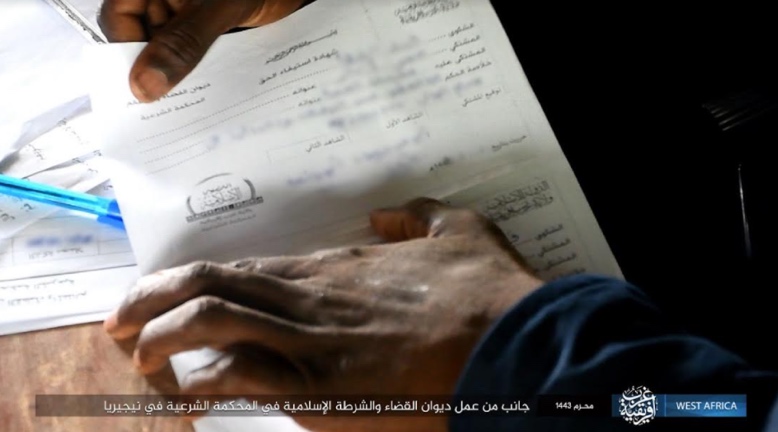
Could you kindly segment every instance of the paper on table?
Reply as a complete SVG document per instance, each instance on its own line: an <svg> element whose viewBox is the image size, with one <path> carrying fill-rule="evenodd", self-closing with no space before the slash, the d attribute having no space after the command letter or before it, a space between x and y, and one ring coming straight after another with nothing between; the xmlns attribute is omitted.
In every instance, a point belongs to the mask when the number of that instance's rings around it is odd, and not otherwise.
<svg viewBox="0 0 778 432"><path fill-rule="evenodd" d="M86 192L95 188L108 180L107 172L104 167L105 163L101 157L93 155L88 157L78 158L74 161L29 177L30 181L37 182L80 192ZM45 204L30 201L0 194L0 241L9 239L22 230L39 220L58 212L60 208Z"/></svg>
<svg viewBox="0 0 778 432"><path fill-rule="evenodd" d="M134 265L135 261L126 233L122 230L98 222L93 218L87 217L83 214L69 211L60 211L52 215L37 221L10 238L0 240L0 280L9 280L49 275L54 275ZM112 184L106 183L90 191L91 194L112 198Z"/></svg>
<svg viewBox="0 0 778 432"><path fill-rule="evenodd" d="M81 55L82 49L88 45L87 41L76 31L43 0L3 2L0 18L0 92L3 96L3 102L0 106L0 160L52 128L62 119L89 110L89 104Z"/></svg>
<svg viewBox="0 0 778 432"><path fill-rule="evenodd" d="M122 301L130 287L138 277L137 267L119 268L54 276L0 282L0 335L16 333L101 320Z"/></svg>
<svg viewBox="0 0 778 432"><path fill-rule="evenodd" d="M197 69L164 99L151 105L137 104L127 86L126 75L143 44L102 46L94 49L93 107L104 129L104 153L112 162L113 180L142 274L197 259L228 260L246 256L305 252L309 244L339 243L331 232L358 232L370 209L399 203L420 195L439 195L442 190L487 212L518 237L517 248L534 256L531 263L550 276L587 270L617 276L621 274L578 184L531 89L491 5L485 0L380 2L320 0L274 25L221 37ZM207 360L198 353L183 353L173 359L174 368L182 374ZM472 179L478 175L486 183L473 189ZM514 177L498 175L506 170L519 170ZM256 428L268 428L259 418Z"/></svg>
<svg viewBox="0 0 778 432"><path fill-rule="evenodd" d="M101 30L97 19L102 0L46 0L55 8L80 32L91 42L98 43L106 43L107 39Z"/></svg>
<svg viewBox="0 0 778 432"><path fill-rule="evenodd" d="M60 120L55 128L22 147L15 155L0 163L0 173L17 178L24 178L68 162L74 159L94 153L98 148L92 135L94 128L93 123L94 117L89 114L84 114Z"/></svg>
<svg viewBox="0 0 778 432"><path fill-rule="evenodd" d="M8 205L19 210L14 214L5 211L0 218L0 280L7 280L133 265L135 261L125 232L99 223L83 213L64 211L48 206L40 206L39 211L32 211L40 204L6 197L0 199ZM108 175L99 172L101 163L92 133L94 117L88 113L60 121L57 127L22 148L15 156L0 164L0 170L6 175L22 178L31 176L31 180L74 188L81 191L96 184L103 183L89 193L113 198L111 183L105 183ZM83 180L73 180L73 176L83 176Z"/></svg>
<svg viewBox="0 0 778 432"><path fill-rule="evenodd" d="M40 319L15 322L6 326L0 323L0 336L12 334L16 334L36 331L63 327L75 325L99 322L105 320L111 312L111 310L63 316L48 317ZM117 306L121 300L121 297L117 297Z"/></svg>

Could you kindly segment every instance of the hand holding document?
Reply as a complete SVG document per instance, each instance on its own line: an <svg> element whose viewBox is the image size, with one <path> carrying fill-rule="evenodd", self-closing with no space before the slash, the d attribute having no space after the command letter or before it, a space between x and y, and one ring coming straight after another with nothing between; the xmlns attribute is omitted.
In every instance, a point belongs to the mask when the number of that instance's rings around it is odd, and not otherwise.
<svg viewBox="0 0 778 432"><path fill-rule="evenodd" d="M351 1L331 5L327 0L317 2L279 23L220 38L196 70L160 101L143 105L134 98L127 83L128 73L144 44L98 46L93 51L95 70L93 106L103 128L104 155L112 162L113 180L133 247L143 274L200 259L229 260L252 254L275 255L301 252L335 233L366 226L365 215L371 210L422 195L441 197L503 172L527 173L540 170L555 190L557 203L576 216L576 226L588 247L604 252L603 272L618 273L616 265L490 5L484 1L373 4Z"/></svg>
<svg viewBox="0 0 778 432"><path fill-rule="evenodd" d="M149 40L147 44L139 54L128 76L132 90L137 98L144 102L155 101L162 97L188 75L206 53L214 41L222 34L232 29L254 27L274 22L297 10L306 0L235 0L224 2L183 1L179 0L158 0L150 5L147 0L103 0L102 5L101 23L109 41L132 41ZM83 3L91 0L48 0L63 3Z"/></svg>
<svg viewBox="0 0 778 432"><path fill-rule="evenodd" d="M142 275L199 260L226 262L252 256L296 255L327 247L371 242L366 215L375 208L396 205L422 195L476 208L496 222L545 279L584 272L620 275L620 271L488 0L379 2L320 0L275 24L219 38L195 70L162 99L146 105L135 98L126 80L144 44L97 46L91 53L96 69L91 101L103 130L103 151L111 166L116 193ZM172 358L179 379L210 361L217 352L187 351ZM260 419L239 419L235 427L262 430L276 426ZM207 417L198 425L219 428Z"/></svg>
<svg viewBox="0 0 778 432"><path fill-rule="evenodd" d="M223 347L224 354L203 371L189 376L182 385L183 394L269 395L335 395L341 392L366 395L434 394L441 389L452 389L473 347L473 335L483 333L506 309L544 284L532 275L492 223L477 213L444 205L431 199L417 199L405 206L372 212L370 225L387 244L362 247L346 247L298 257L250 258L227 264L196 264L149 275L137 283L127 300L105 323L106 330L117 339L128 339L140 332L134 357L141 373L154 374L167 364L167 355L201 347ZM336 430L343 422L330 416L302 417L295 420L313 430ZM436 420L407 418L395 420L397 430L432 430ZM375 418L352 419L348 427L366 431ZM377 409L373 404L353 411Z"/></svg>

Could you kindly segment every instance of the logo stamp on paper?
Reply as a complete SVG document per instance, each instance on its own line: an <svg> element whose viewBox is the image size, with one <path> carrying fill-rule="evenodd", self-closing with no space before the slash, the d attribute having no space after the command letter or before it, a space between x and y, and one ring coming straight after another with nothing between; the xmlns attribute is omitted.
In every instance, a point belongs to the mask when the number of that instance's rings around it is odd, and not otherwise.
<svg viewBox="0 0 778 432"><path fill-rule="evenodd" d="M197 184L194 190L187 199L186 204L190 214L186 219L188 223L199 221L214 216L222 215L263 203L263 196L257 196L254 186L249 180L241 178L233 174L226 173L208 177Z"/></svg>
<svg viewBox="0 0 778 432"><path fill-rule="evenodd" d="M623 392L619 400L619 413L625 421L636 426L647 424L656 417L657 409L657 397L649 389L643 386L637 387L633 387Z"/></svg>

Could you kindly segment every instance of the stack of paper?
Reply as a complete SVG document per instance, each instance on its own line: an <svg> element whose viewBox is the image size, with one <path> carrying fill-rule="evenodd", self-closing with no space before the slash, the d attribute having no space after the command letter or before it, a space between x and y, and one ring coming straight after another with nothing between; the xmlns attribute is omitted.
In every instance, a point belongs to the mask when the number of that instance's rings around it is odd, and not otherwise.
<svg viewBox="0 0 778 432"><path fill-rule="evenodd" d="M5 334L99 320L119 302L137 275L134 257L125 231L97 223L95 219L82 214L8 196L0 196L0 335ZM6 161L4 174L78 191L111 197L113 193L102 158L91 140L86 138L90 130L89 115L70 120L64 120L53 130L23 147L12 161Z"/></svg>
<svg viewBox="0 0 778 432"><path fill-rule="evenodd" d="M3 2L0 18L0 92L3 96L3 102L0 106L0 161L32 140L50 130L62 119L90 111L88 93L85 83L88 76L80 59L82 50L89 44L84 37L71 26L43 0Z"/></svg>
<svg viewBox="0 0 778 432"><path fill-rule="evenodd" d="M0 43L10 43L1 50L0 88L6 99L0 110L0 173L78 191L112 197L113 191L95 137L88 95L82 83L88 75L81 57L87 41L42 0L32 0L28 2L13 2L6 6L14 11L0 16ZM128 287L137 276L134 258L125 232L100 224L83 215L36 203L0 195L0 335L99 320L123 298Z"/></svg>

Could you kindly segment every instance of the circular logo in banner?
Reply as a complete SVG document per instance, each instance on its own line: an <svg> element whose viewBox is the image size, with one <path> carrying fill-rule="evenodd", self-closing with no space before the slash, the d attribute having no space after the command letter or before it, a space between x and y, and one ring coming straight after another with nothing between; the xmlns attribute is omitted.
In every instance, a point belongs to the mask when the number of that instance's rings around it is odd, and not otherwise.
<svg viewBox="0 0 778 432"><path fill-rule="evenodd" d="M657 410L657 398L650 390L643 386L633 387L623 392L619 400L619 413L627 422L637 426L646 424L655 418Z"/></svg>

